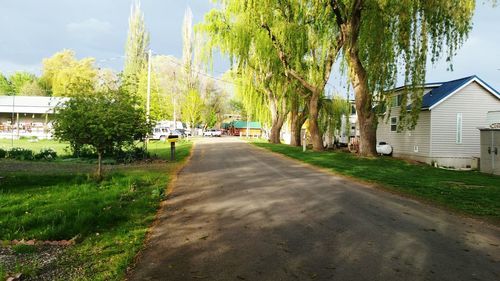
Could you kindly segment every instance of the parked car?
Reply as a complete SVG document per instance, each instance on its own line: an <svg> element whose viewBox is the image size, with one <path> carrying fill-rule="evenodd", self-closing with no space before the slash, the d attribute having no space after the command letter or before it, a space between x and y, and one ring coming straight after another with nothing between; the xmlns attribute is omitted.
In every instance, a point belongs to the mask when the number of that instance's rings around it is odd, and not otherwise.
<svg viewBox="0 0 500 281"><path fill-rule="evenodd" d="M222 133L221 130L217 129L210 129L203 132L203 136L217 137L221 137Z"/></svg>
<svg viewBox="0 0 500 281"><path fill-rule="evenodd" d="M181 138L183 138L191 135L189 131L189 134L188 131L185 129L176 129L172 131L172 134L177 135Z"/></svg>
<svg viewBox="0 0 500 281"><path fill-rule="evenodd" d="M379 142L376 146L376 150L378 154L385 155L392 155L393 150L392 146L388 144L385 142Z"/></svg>

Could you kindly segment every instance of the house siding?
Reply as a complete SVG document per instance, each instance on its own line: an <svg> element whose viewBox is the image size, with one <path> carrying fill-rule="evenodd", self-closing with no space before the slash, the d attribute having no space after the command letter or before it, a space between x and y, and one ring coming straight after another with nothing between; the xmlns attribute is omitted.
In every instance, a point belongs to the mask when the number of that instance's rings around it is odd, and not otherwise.
<svg viewBox="0 0 500 281"><path fill-rule="evenodd" d="M391 131L390 117L386 121L385 117L380 119L377 131L377 142L385 142L389 144L393 147L393 156L397 157L406 158L429 163L431 161L429 157L430 151L430 111L421 111L417 124L414 130L410 130L399 132ZM391 117L399 117L400 107L394 107L391 112ZM418 147L418 152L414 151L415 147Z"/></svg>
<svg viewBox="0 0 500 281"><path fill-rule="evenodd" d="M472 82L461 90L433 108L430 115L431 130L432 134L430 139L432 146L430 153L432 160L443 166L458 168L475 167L475 163L474 158L480 158L480 133L477 127L487 127L488 123L487 115L488 111L500 110L500 100L491 94L476 82ZM462 143L456 143L457 125L457 113L462 113Z"/></svg>

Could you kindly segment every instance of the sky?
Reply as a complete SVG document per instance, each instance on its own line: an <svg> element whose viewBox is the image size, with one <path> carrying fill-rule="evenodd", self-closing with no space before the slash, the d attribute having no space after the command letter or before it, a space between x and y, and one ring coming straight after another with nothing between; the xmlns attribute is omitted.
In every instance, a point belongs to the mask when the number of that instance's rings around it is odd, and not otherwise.
<svg viewBox="0 0 500 281"><path fill-rule="evenodd" d="M109 67L119 72L123 67L123 59L130 9L133 0L12 0L0 0L0 72L9 75L17 71L26 71L40 74L42 60L65 48L75 50L78 58L94 57L98 67ZM491 4L478 1L474 21L474 26L469 38L453 60L453 73L447 70L449 65L442 59L433 66L429 65L426 78L427 82L447 81L476 74L500 92L500 7L492 8ZM184 13L188 5L192 10L194 23L202 22L204 14L214 6L210 0L141 0L141 7L144 13L146 25L151 35L151 47L154 53L182 57L182 40L181 29ZM333 73L328 86L340 92L345 91L346 85L341 77ZM214 76L218 76L228 68L227 60L217 58L214 63Z"/></svg>

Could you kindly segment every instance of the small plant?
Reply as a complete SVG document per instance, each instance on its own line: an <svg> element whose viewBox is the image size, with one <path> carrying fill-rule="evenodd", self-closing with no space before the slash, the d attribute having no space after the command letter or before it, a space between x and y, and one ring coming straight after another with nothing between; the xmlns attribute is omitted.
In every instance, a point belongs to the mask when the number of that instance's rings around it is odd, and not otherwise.
<svg viewBox="0 0 500 281"><path fill-rule="evenodd" d="M7 152L7 153L6 157L10 159L23 160L33 160L34 158L33 150L16 147L11 149Z"/></svg>
<svg viewBox="0 0 500 281"><path fill-rule="evenodd" d="M1 148L0 149L0 159L2 159L6 157L7 155L7 151Z"/></svg>
<svg viewBox="0 0 500 281"><path fill-rule="evenodd" d="M46 149L41 149L39 153L35 155L35 159L40 160L52 160L58 157L56 151L51 148L44 148Z"/></svg>

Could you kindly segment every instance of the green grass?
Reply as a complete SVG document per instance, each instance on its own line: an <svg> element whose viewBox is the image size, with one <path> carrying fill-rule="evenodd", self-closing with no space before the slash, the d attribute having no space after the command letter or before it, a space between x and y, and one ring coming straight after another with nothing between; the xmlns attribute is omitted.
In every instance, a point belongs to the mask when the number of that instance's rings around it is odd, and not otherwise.
<svg viewBox="0 0 500 281"><path fill-rule="evenodd" d="M14 147L19 147L29 149L33 151L34 153L38 153L41 149L50 148L56 151L58 156L69 156L69 150L65 148L69 148L69 143L64 142L60 142L53 140L40 140L33 142L28 139L20 139L16 140L4 139L0 139L0 148L5 149L3 150L8 150Z"/></svg>
<svg viewBox="0 0 500 281"><path fill-rule="evenodd" d="M495 176L474 171L453 171L434 168L425 164L416 164L388 157L364 158L348 153L340 152L316 152L310 151L302 152L302 147L293 147L286 145L278 145L255 141L254 145L264 148L313 165L329 169L337 173L379 184L390 190L409 195L429 201L463 213L480 217L490 220L496 223L500 223L500 176Z"/></svg>
<svg viewBox="0 0 500 281"><path fill-rule="evenodd" d="M0 173L4 177L0 184L0 240L26 239L49 240L61 240L76 239L77 244L68 249L61 268L78 269L78 280L120 280L136 254L142 247L146 231L153 220L172 173L187 157L191 148L191 142L179 142L177 146L177 162L161 162L108 166L104 180L99 183L87 174L96 167L90 164L69 162L36 163L27 161L0 160ZM164 158L168 157L169 144L159 143L149 147L151 152ZM14 165L17 169L8 169ZM0 268L0 273L7 270Z"/></svg>
<svg viewBox="0 0 500 281"><path fill-rule="evenodd" d="M32 245L19 244L12 247L13 251L19 254L31 254L37 252L37 247L33 245Z"/></svg>

